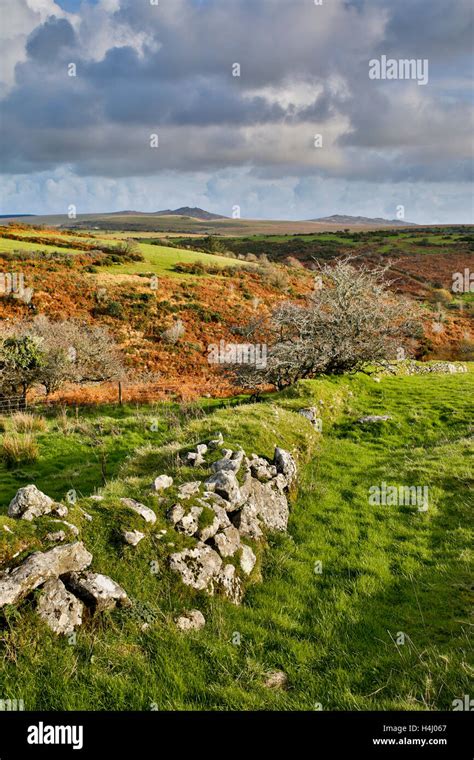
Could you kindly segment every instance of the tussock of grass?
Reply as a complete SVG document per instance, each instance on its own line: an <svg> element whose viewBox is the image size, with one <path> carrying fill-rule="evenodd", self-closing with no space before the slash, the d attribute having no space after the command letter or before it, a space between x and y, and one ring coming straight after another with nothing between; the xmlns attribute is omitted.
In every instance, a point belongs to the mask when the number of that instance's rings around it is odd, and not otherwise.
<svg viewBox="0 0 474 760"><path fill-rule="evenodd" d="M34 436L29 433L25 434L14 433L5 433L1 442L0 457L7 466L11 467L19 464L35 462L39 456L39 450Z"/></svg>

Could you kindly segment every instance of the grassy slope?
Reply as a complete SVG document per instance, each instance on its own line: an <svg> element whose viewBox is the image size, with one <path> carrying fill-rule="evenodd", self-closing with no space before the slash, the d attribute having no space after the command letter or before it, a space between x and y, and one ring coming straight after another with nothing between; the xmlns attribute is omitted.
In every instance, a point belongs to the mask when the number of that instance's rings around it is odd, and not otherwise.
<svg viewBox="0 0 474 760"><path fill-rule="evenodd" d="M473 463L469 399L473 397L474 374L462 376L384 378L379 385L365 378L307 382L260 405L218 410L207 416L186 420L179 429L169 418L160 426L157 440L126 460L120 480L108 484L102 504L83 503L94 516L93 524L82 524L84 540L94 555L93 569L109 573L122 584L136 602L131 612L115 612L80 629L75 646L48 633L26 603L20 616L11 611L3 628L1 680L4 697L23 698L27 708L142 709L313 709L320 703L324 709L449 709L452 700L468 692L468 486ZM177 452L220 428L226 441L269 456L275 441L296 451L304 465L287 535L270 538L271 547L262 557L263 584L250 584L243 606L237 609L222 599L191 595L166 569L167 541L181 541L166 524L162 507L144 494L151 475L173 470ZM116 531L133 520L116 506L118 494L138 495L160 513L156 529L168 527L165 543L153 535L136 549L122 547ZM392 484L429 484L434 503L426 515L404 507L370 507L366 489L384 480ZM202 632L185 636L177 633L171 618L189 604L201 608L209 621ZM323 436L316 444L309 424L290 410L322 399L325 418ZM262 687L263 673L274 667L288 673L291 687L288 692L271 692ZM367 431L353 423L361 413L392 413L394 420ZM392 641L401 630L407 636L405 645L397 647ZM158 561L159 573L149 572L152 560ZM322 575L313 572L317 561L322 561ZM178 476L181 481L193 473L182 469ZM144 620L154 621L146 631L140 631ZM80 523L80 517L71 509L71 520ZM343 415L338 402L346 403Z"/></svg>

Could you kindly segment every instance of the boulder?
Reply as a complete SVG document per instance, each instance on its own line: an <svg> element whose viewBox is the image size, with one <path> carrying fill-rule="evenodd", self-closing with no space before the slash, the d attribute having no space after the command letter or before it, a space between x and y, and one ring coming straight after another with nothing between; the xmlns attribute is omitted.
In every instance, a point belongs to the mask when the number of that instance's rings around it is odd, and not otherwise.
<svg viewBox="0 0 474 760"><path fill-rule="evenodd" d="M307 419L312 425L316 427L318 425L318 421L320 417L317 407L313 406L308 408L302 408L298 410L298 413Z"/></svg>
<svg viewBox="0 0 474 760"><path fill-rule="evenodd" d="M130 498L120 498L121 503L128 507L138 514L147 522L152 524L156 522L156 516L155 512L151 509L142 504L135 500Z"/></svg>
<svg viewBox="0 0 474 760"><path fill-rule="evenodd" d="M283 474L287 481L290 487L295 479L296 479L297 471L296 463L292 455L288 452L276 446L274 456L274 465L276 466L277 472Z"/></svg>
<svg viewBox="0 0 474 760"><path fill-rule="evenodd" d="M248 576L252 571L256 563L256 557L252 549L247 544L242 544L241 549L240 560L240 566L243 572Z"/></svg>
<svg viewBox="0 0 474 760"><path fill-rule="evenodd" d="M63 579L68 588L96 612L100 612L114 608L118 604L122 606L129 606L130 602L126 593L123 588L108 576L88 571L81 573L75 572L66 574Z"/></svg>
<svg viewBox="0 0 474 760"><path fill-rule="evenodd" d="M257 511L258 516L268 530L282 532L286 531L289 517L289 508L287 499L285 494L273 486L271 482L267 484L261 484L256 480L255 483L253 498Z"/></svg>
<svg viewBox="0 0 474 760"><path fill-rule="evenodd" d="M144 534L137 530L132 530L130 531L123 531L122 535L126 543L132 546L137 546L140 541L145 538L145 534Z"/></svg>
<svg viewBox="0 0 474 760"><path fill-rule="evenodd" d="M80 571L89 566L92 560L92 556L81 541L56 547L45 552L38 552L31 555L19 566L11 571L0 575L0 608L7 604L15 604L36 588L49 580L70 572Z"/></svg>
<svg viewBox="0 0 474 760"><path fill-rule="evenodd" d="M215 473L223 471L227 471L231 472L236 473L240 470L244 457L244 451L239 451L237 452L232 452L231 456L222 458L218 460L211 465L211 471Z"/></svg>
<svg viewBox="0 0 474 760"><path fill-rule="evenodd" d="M211 594L213 593L216 581L222 566L222 560L218 553L208 546L200 542L195 548L184 549L183 551L175 553L170 556L170 566L172 570L179 573L184 584L190 586L195 589L206 591Z"/></svg>
<svg viewBox="0 0 474 760"><path fill-rule="evenodd" d="M207 453L208 449L208 447L206 444L202 443L196 446L196 451L198 455L203 456Z"/></svg>
<svg viewBox="0 0 474 760"><path fill-rule="evenodd" d="M199 610L193 609L180 616L176 619L176 625L181 631L199 630L203 628L205 624L205 619L203 614Z"/></svg>
<svg viewBox="0 0 474 760"><path fill-rule="evenodd" d="M19 489L14 497L11 501L8 508L8 517L24 519L30 521L37 517L53 512L55 504L51 498L39 490L33 483Z"/></svg>
<svg viewBox="0 0 474 760"><path fill-rule="evenodd" d="M38 603L37 610L38 614L46 623L53 632L57 634L71 634L75 628L82 624L82 617L84 606L82 602L67 590L61 580L57 579L53 579L46 582L44 586Z"/></svg>
<svg viewBox="0 0 474 760"><path fill-rule="evenodd" d="M247 503L237 512L232 517L233 524L237 527L241 536L248 536L248 537L256 540L260 539L263 535L260 522L255 504L251 503Z"/></svg>
<svg viewBox="0 0 474 760"><path fill-rule="evenodd" d="M205 482L208 490L214 491L224 499L227 503L226 509L230 512L236 510L242 502L242 498L238 481L234 472L220 471L214 474L209 478Z"/></svg>
<svg viewBox="0 0 474 760"><path fill-rule="evenodd" d="M235 526L231 525L223 531L218 533L214 537L214 543L221 556L224 558L231 557L236 553L240 545L240 536L239 531Z"/></svg>

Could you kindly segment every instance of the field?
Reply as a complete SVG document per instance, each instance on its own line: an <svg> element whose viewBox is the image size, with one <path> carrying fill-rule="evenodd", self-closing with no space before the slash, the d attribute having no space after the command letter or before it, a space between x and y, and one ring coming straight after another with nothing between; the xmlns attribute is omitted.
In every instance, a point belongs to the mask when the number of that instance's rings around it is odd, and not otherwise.
<svg viewBox="0 0 474 760"><path fill-rule="evenodd" d="M379 384L367 376L302 382L288 392L268 396L261 404L202 402L190 406L162 405L152 408L97 409L66 420L48 415L45 431L38 433L39 461L13 470L0 465L0 524L9 526L14 535L0 531L3 557L21 551L15 562L41 546L49 521L45 518L23 525L5 516L7 504L18 486L33 481L56 499L64 498L68 489L75 488L80 498L69 517L94 555L93 568L109 574L128 591L134 606L110 613L81 627L75 640L59 640L39 622L28 600L20 610L6 608L2 615L0 678L5 698L24 698L26 709L148 710L152 709L419 710L451 709L452 701L468 692L472 671L469 613L472 505L472 400L474 387L472 371L465 375L381 378ZM225 443L269 456L275 441L295 452L300 466L299 487L293 498L288 535L271 537L258 562L264 583L249 583L242 607L185 589L167 569L168 542L158 540L159 529L170 530L162 509L146 492L152 475L171 472L180 483L193 472L177 464L176 455L218 430L223 431ZM135 549L123 547L116 535L128 519L117 502L120 495L135 496L156 508L160 518L146 540ZM425 514L406 506L370 506L367 489L383 481L392 484L423 484L430 488L430 506ZM172 618L191 605L203 610L208 623L202 631L185 635L177 631ZM316 402L323 410L323 430L320 436L295 411ZM108 455L105 486L97 458L85 455L96 430ZM276 691L263 686L266 672L282 669L289 678L288 690ZM392 420L367 429L355 422L361 414L391 414ZM94 517L90 524L81 517L81 505ZM106 496L100 503L87 499L95 491ZM149 571L153 561L158 562L159 572Z"/></svg>

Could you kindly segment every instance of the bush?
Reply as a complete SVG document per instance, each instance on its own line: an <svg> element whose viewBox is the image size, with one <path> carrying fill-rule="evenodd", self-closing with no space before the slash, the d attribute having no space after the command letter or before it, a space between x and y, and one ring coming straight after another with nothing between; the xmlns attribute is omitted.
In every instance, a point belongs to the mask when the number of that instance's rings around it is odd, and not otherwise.
<svg viewBox="0 0 474 760"><path fill-rule="evenodd" d="M38 446L34 437L30 434L21 435L15 432L4 435L0 451L0 458L4 461L7 466L14 466L19 464L35 462L39 456Z"/></svg>

